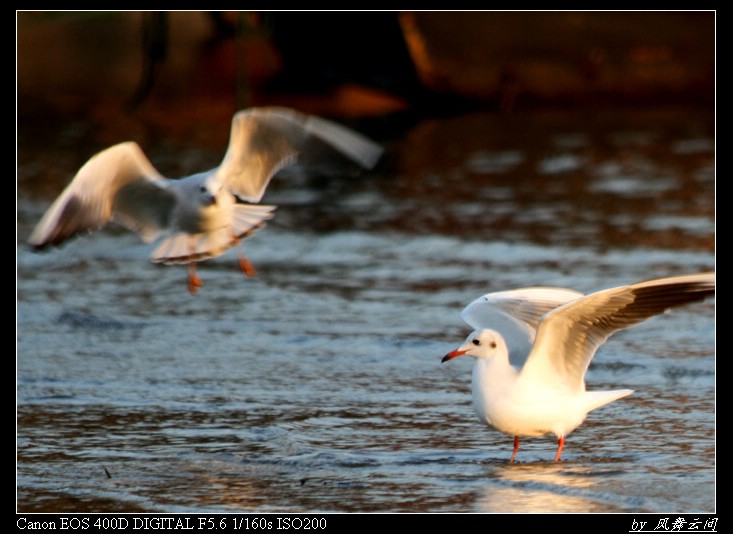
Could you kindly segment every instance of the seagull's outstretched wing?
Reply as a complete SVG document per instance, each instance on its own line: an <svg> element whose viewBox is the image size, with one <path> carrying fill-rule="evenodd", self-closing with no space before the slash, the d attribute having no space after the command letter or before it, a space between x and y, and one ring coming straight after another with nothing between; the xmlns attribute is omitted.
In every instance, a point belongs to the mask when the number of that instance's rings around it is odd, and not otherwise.
<svg viewBox="0 0 733 534"><path fill-rule="evenodd" d="M175 196L166 188L167 180L160 176L137 144L133 142L125 142L111 147L95 155L83 165L74 178L43 216L29 238L29 244L38 249L60 244L67 239L83 231L99 229L112 219L135 231L147 242L154 240L168 225L171 211L175 203Z"/></svg>
<svg viewBox="0 0 733 534"><path fill-rule="evenodd" d="M520 375L528 378L554 376L573 392L585 390L584 375L596 351L614 332L635 325L675 307L702 300L715 294L715 273L709 272L664 278L603 290L575 300L548 313L540 323L535 344Z"/></svg>
<svg viewBox="0 0 733 534"><path fill-rule="evenodd" d="M282 168L294 162L300 154L306 155L313 147L312 142L316 139L364 167L370 168L377 162L383 150L380 146L357 132L327 120L315 116L304 114L288 108L264 107L240 111L233 118L229 144L226 154L213 179L226 186L241 199L251 202L260 201L271 178Z"/></svg>
<svg viewBox="0 0 733 534"><path fill-rule="evenodd" d="M532 346L540 320L549 311L583 296L581 292L569 289L550 287L528 287L519 289L489 293L478 298L465 307L461 314L462 319L475 330L491 329L499 332L505 340L514 364L519 362L515 359L526 357Z"/></svg>

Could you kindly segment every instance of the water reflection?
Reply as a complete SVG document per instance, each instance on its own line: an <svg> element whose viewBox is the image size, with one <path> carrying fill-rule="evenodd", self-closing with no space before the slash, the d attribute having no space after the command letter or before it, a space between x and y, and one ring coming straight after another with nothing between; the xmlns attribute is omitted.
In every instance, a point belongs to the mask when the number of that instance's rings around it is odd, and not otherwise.
<svg viewBox="0 0 733 534"><path fill-rule="evenodd" d="M502 513L592 513L599 512L610 513L623 511L623 508L616 508L612 502L619 497L604 494L598 487L597 483L614 474L614 470L605 469L601 466L576 465L551 462L534 462L529 464L509 464L492 467L487 476L490 480L490 485L483 490L476 503L477 512Z"/></svg>
<svg viewBox="0 0 733 534"><path fill-rule="evenodd" d="M602 113L589 116L549 114L541 116L511 116L475 115L425 123L413 130L399 148L403 154L401 174L388 191L408 214L401 222L413 230L469 233L477 238L508 241L521 240L551 244L597 243L599 247L658 246L679 247L679 236L698 241L697 246L712 251L714 204L714 155L700 115L675 119L676 114L637 114L628 118L638 129L620 123L618 116ZM668 217L666 229L678 236L668 241L655 225L644 224L651 217ZM696 229L690 237L676 225L694 221ZM577 132L580 123L585 131Z"/></svg>

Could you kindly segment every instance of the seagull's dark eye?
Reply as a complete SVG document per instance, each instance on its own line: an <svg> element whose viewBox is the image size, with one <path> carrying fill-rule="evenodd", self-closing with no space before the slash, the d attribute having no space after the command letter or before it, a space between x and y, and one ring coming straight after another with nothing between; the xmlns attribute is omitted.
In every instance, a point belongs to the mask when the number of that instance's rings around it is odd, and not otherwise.
<svg viewBox="0 0 733 534"><path fill-rule="evenodd" d="M200 186L200 191L201 193L205 193L207 191L206 186L202 186L204 185Z"/></svg>
<svg viewBox="0 0 733 534"><path fill-rule="evenodd" d="M480 345L480 341L478 339L474 339L473 338L472 343L477 346Z"/></svg>

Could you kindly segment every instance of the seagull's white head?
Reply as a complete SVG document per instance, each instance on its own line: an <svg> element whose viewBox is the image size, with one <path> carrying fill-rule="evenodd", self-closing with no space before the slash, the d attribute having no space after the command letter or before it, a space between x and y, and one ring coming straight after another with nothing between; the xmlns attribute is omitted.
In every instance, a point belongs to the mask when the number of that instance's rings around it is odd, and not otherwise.
<svg viewBox="0 0 733 534"><path fill-rule="evenodd" d="M205 171L191 176L186 179L186 187L190 198L189 202L195 205L205 207L217 205L221 199L220 197L223 187L223 182L216 169Z"/></svg>
<svg viewBox="0 0 733 534"><path fill-rule="evenodd" d="M216 205L217 201L216 191L213 190L210 184L206 183L201 185L198 190L199 198L200 203L204 206Z"/></svg>
<svg viewBox="0 0 733 534"><path fill-rule="evenodd" d="M496 331L489 329L485 329L472 332L461 346L446 355L442 358L441 362L445 362L460 356L467 355L479 359L488 359L498 354L507 354L507 346L502 336Z"/></svg>

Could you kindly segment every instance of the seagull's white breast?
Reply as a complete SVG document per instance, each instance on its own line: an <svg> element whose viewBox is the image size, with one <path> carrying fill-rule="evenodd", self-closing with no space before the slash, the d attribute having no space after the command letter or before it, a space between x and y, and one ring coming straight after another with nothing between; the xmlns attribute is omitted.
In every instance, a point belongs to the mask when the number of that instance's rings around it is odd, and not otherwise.
<svg viewBox="0 0 733 534"><path fill-rule="evenodd" d="M548 389L539 384L526 384L519 380L517 370L510 366L492 365L492 360L478 359L474 366L472 381L472 395L474 410L480 420L502 432L514 436L540 436L549 433L566 436L583 422L587 414L582 403L578 403L574 395L553 388Z"/></svg>
<svg viewBox="0 0 733 534"><path fill-rule="evenodd" d="M180 202L174 214L174 225L178 230L192 234L203 233L211 233L232 226L234 207L236 200L232 194L225 190L220 190L216 197L216 202L212 204L205 204L201 201L199 196L189 197Z"/></svg>

